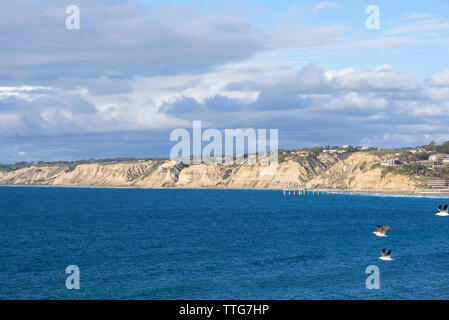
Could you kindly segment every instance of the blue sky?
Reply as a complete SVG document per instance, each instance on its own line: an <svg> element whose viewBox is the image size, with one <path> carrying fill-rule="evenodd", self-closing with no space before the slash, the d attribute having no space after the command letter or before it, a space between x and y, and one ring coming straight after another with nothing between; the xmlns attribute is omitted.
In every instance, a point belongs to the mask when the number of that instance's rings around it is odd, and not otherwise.
<svg viewBox="0 0 449 320"><path fill-rule="evenodd" d="M114 0L46 1L19 0L0 3L0 162L43 160L65 160L113 157L167 157L173 144L169 139L171 129L190 128L193 120L201 120L206 128L279 128L279 147L288 148L333 144L347 144L389 147L421 145L432 141L441 142L449 139L447 116L449 108L449 4L444 1L180 1ZM80 30L65 29L65 7L71 3L80 7ZM380 29L368 30L365 26L367 5L378 5L380 14Z"/></svg>
<svg viewBox="0 0 449 320"><path fill-rule="evenodd" d="M350 28L348 35L355 39L373 41L380 38L386 30L407 24L404 19L411 16L427 14L435 19L449 17L449 5L444 0L418 1L363 1L357 0L335 1L256 1L166 1L170 4L197 7L199 12L209 13L220 12L239 13L255 26L266 28L277 28L288 15L290 22L305 23L310 26L317 27L340 25ZM303 61L325 65L331 68L344 68L351 65L361 68L369 68L388 63L396 66L402 70L407 70L421 76L428 76L442 68L449 68L448 50L449 46L447 40L431 46L417 45L411 51L409 47L387 47L375 49L349 46L332 50L318 50L310 52L298 52L298 50L283 50L279 52L267 54L264 61L283 59L288 60L300 60L296 65L301 66ZM380 30L366 30L365 21L368 15L364 12L366 7L374 4L380 8L381 26ZM329 3L330 5L319 10L312 9L321 3ZM159 2L142 0L141 3L152 4Z"/></svg>

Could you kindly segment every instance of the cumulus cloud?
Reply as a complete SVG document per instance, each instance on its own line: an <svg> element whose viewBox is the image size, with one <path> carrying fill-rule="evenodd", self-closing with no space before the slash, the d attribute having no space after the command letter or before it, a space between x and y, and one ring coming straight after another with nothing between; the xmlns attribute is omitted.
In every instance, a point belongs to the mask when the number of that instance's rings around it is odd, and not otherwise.
<svg viewBox="0 0 449 320"><path fill-rule="evenodd" d="M171 114L175 116L180 105L184 113L191 106L189 117L193 119L206 119L217 127L255 125L267 124L271 127L276 126L289 132L300 129L307 138L307 142L319 140L326 136L331 140L338 136L341 142L345 139L361 141L370 137L382 135L383 132L390 132L390 141L382 140L382 145L399 145L405 141L402 137L410 135L415 143L426 143L425 135L430 134L434 137L447 134L446 122L440 117L449 111L446 100L449 96L449 92L435 87L429 79L423 81L402 72L390 65L385 65L365 70L352 68L337 70L330 70L314 65L307 65L297 70L293 68L268 68L251 73L224 78L229 79L216 88L216 94L221 96L215 105L211 106L208 99L195 99L196 90L202 91L200 82L189 88L175 104L168 104ZM233 91L239 92L243 95L257 92L257 96L254 100L239 101L228 94ZM233 102L234 108L228 108ZM335 131L335 136L330 130Z"/></svg>
<svg viewBox="0 0 449 320"><path fill-rule="evenodd" d="M437 86L445 87L449 87L449 70L446 70L446 71L436 74L429 79L429 81L432 85Z"/></svg>
<svg viewBox="0 0 449 320"><path fill-rule="evenodd" d="M0 96L0 121L2 125L2 136L10 138L33 135L52 136L82 133L91 134L117 134L125 131L166 130L177 127L191 127L191 120L201 120L209 126L221 128L244 127L275 127L286 132L302 130L308 141L327 139L343 141L347 135L354 142L389 131L391 136L404 135L447 134L446 124L442 118L449 110L449 85L442 80L445 72L422 81L403 73L392 66L386 65L364 70L352 68L329 70L323 67L309 64L299 69L292 67L247 67L228 65L214 71L202 74L143 77L132 79L115 80L117 86L121 88L121 80L129 85L129 89L108 95L91 93L89 81L85 87L69 90L58 88L1 88ZM391 144L399 142L391 140Z"/></svg>

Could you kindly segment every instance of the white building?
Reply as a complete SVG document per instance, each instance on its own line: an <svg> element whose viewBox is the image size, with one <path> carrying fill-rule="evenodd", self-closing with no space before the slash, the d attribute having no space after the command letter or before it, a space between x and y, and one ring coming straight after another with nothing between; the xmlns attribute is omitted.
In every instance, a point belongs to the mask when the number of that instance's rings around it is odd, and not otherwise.
<svg viewBox="0 0 449 320"><path fill-rule="evenodd" d="M388 159L382 162L381 163L382 166L393 166L401 164L399 160L395 158L390 158L392 159Z"/></svg>
<svg viewBox="0 0 449 320"><path fill-rule="evenodd" d="M434 161L449 162L449 154L437 154L429 156L429 161Z"/></svg>

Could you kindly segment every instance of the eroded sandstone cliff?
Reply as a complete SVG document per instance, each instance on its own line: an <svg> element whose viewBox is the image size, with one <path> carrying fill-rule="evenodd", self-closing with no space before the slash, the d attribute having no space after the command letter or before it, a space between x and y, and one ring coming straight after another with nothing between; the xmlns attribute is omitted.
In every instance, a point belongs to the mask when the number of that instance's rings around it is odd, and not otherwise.
<svg viewBox="0 0 449 320"><path fill-rule="evenodd" d="M114 163L110 164L100 163L80 164L73 168L62 166L33 166L9 172L0 171L0 184L7 185L39 185L72 186L153 187L206 188L272 188L279 189L289 187L300 187L328 189L370 190L387 191L406 191L410 192L422 187L422 183L413 177L403 174L386 171L378 164L389 155L383 157L366 152L357 152L348 156L335 154L323 153L294 156L290 155L282 159L274 175L264 175L260 164L212 164L184 165L168 160L160 160Z"/></svg>
<svg viewBox="0 0 449 320"><path fill-rule="evenodd" d="M411 176L404 174L391 172L386 168L379 165L385 159L391 157L391 155L380 156L364 152L358 152L353 154L343 161L339 162L321 174L314 177L306 183L306 187L311 188L340 189L376 191L399 191L412 192L418 189L424 188L423 182Z"/></svg>

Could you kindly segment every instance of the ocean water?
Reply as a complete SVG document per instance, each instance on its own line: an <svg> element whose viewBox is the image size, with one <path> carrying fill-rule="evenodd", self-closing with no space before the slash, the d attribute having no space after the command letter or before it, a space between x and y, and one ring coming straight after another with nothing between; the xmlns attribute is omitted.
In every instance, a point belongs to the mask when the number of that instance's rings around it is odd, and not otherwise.
<svg viewBox="0 0 449 320"><path fill-rule="evenodd" d="M449 299L449 217L434 216L437 205L449 202L448 198L358 195L283 196L282 191L262 190L211 190L24 187L0 187L0 299ZM80 270L80 290L68 290L65 286L67 265L77 265ZM366 290L366 267L374 264L380 269L380 290ZM388 231L390 238L378 238L372 234L377 224L391 224L394 228ZM383 247L392 250L393 261L378 260Z"/></svg>

